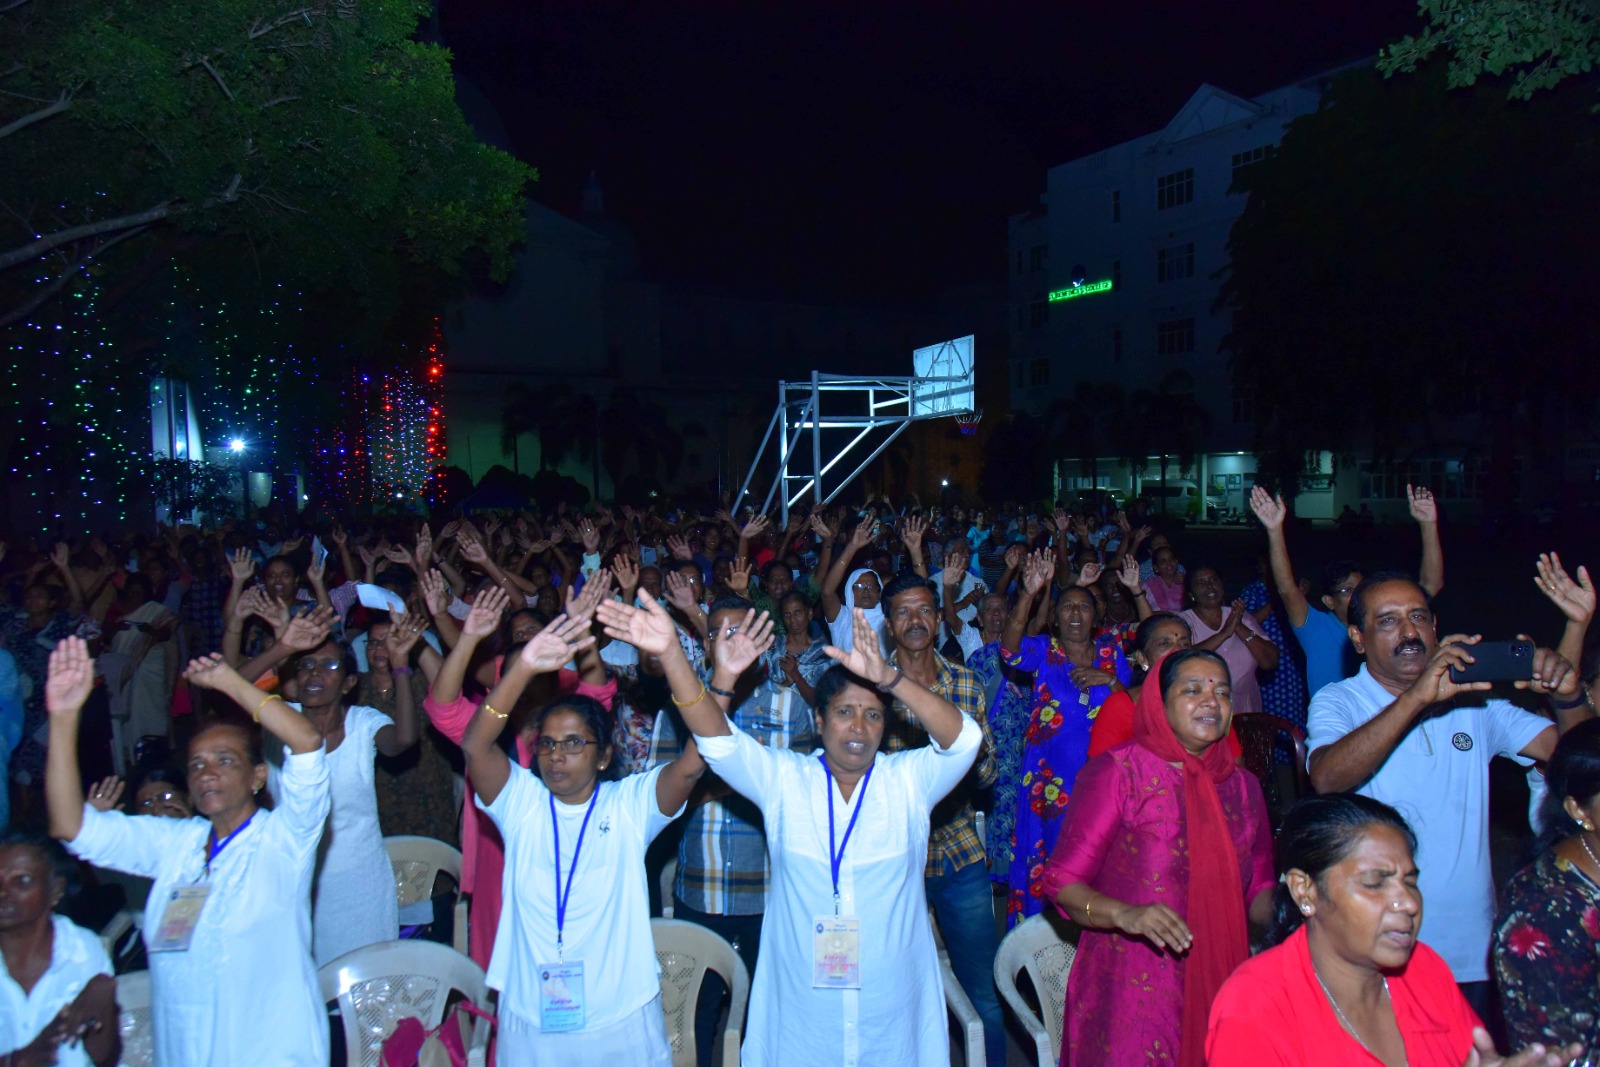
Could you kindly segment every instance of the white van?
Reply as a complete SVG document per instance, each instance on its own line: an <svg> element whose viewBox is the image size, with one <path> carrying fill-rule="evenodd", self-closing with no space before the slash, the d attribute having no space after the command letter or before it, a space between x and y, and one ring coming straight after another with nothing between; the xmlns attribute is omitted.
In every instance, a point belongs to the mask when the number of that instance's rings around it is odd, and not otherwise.
<svg viewBox="0 0 1600 1067"><path fill-rule="evenodd" d="M1202 518L1201 503L1201 491L1194 481L1169 479L1164 485L1158 480L1145 480L1139 494L1148 500L1153 514L1161 514L1164 510L1166 514ZM1226 498L1219 494L1210 494L1204 497L1205 518L1214 518L1226 509Z"/></svg>

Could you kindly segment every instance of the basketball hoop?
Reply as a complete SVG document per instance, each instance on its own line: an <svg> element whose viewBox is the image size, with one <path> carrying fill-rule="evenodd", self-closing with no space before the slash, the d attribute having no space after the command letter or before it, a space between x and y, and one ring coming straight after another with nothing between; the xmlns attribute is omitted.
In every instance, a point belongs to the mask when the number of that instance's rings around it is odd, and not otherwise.
<svg viewBox="0 0 1600 1067"><path fill-rule="evenodd" d="M981 408L955 415L955 419L961 434L965 436L974 435L983 415Z"/></svg>

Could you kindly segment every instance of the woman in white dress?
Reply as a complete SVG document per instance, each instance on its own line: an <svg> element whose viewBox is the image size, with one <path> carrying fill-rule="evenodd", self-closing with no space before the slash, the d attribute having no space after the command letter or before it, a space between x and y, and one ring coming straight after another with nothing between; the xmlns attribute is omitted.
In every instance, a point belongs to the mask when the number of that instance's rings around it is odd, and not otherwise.
<svg viewBox="0 0 1600 1067"><path fill-rule="evenodd" d="M326 1067L329 1025L310 954L310 886L316 851L330 804L323 740L311 724L276 696L265 696L215 655L191 661L186 676L191 685L219 691L250 714L230 711L201 722L187 747L188 786L199 817L184 819L96 811L85 803L78 763L77 738L82 707L93 686L93 663L82 640L69 637L51 655L45 693L50 729L46 776L50 832L81 858L101 867L154 879L143 923L153 985L155 1061L165 1067ZM275 808L263 811L256 800L268 777L254 716L290 747Z"/></svg>
<svg viewBox="0 0 1600 1067"><path fill-rule="evenodd" d="M706 766L691 742L676 761L618 781L609 715L598 701L584 696L558 697L536 713L530 724L537 736L535 769L514 766L497 742L518 699L534 675L556 671L594 641L588 618L558 617L506 664L500 679L468 724L462 744L478 806L493 819L505 841L504 900L488 973L488 984L499 991L498 1067L570 1067L575 1064L626 1064L630 1067L670 1067L672 1058L660 1002L659 970L650 929L645 853L650 843L681 811ZM658 642L639 645L641 651L659 656L676 703L714 707L682 652L669 616L652 602L661 625Z"/></svg>
<svg viewBox="0 0 1600 1067"><path fill-rule="evenodd" d="M400 931L393 868L384 847L374 782L375 755L396 756L418 742L419 718L415 703L397 709L396 720L369 706L345 704L359 681L353 656L344 644L330 640L290 661L297 709L325 739L332 803L313 887L313 955L318 968L359 947L395 939ZM421 632L420 617L398 616L391 630L390 653L396 663L405 663Z"/></svg>
<svg viewBox="0 0 1600 1067"><path fill-rule="evenodd" d="M763 812L772 875L741 1061L751 1066L911 1067L950 1062L945 1005L923 882L932 808L965 776L982 743L981 727L949 702L887 665L865 613L855 610L853 650L826 649L837 665L817 685L817 713L823 751L819 757L764 747L732 724L722 709L703 701L681 708L706 762L727 784L755 802ZM771 619L750 614L737 630L719 636L711 691L732 690L739 663L770 641ZM641 646L668 623L653 603L643 610L603 603L599 613L610 635ZM903 703L932 738L931 746L880 756L888 693Z"/></svg>
<svg viewBox="0 0 1600 1067"><path fill-rule="evenodd" d="M8 1067L36 1067L47 1064L75 1067L115 1064L120 1048L112 965L97 935L54 913L76 866L57 843L30 833L12 832L0 838L0 954L5 962L0 977L0 1061Z"/></svg>

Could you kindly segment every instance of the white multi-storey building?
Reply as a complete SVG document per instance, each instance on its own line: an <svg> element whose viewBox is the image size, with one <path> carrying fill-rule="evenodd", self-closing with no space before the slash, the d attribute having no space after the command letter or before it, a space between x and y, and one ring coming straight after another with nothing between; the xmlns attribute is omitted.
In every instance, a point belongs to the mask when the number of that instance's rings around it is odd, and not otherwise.
<svg viewBox="0 0 1600 1067"><path fill-rule="evenodd" d="M1167 478L1191 479L1222 494L1227 507L1242 508L1254 466L1252 397L1233 387L1229 355L1219 349L1230 326L1230 313L1215 310L1230 229L1247 200L1234 186L1238 174L1271 154L1289 122L1318 108L1327 78L1316 78L1246 99L1203 84L1163 129L1049 169L1042 208L1010 219L1010 249L1013 409L1045 417L1059 400L1073 397L1081 384L1115 382L1129 398L1140 389L1190 395L1206 417L1193 467L1182 471L1169 459ZM1106 452L1094 465L1098 484L1120 490L1160 477L1160 456L1129 463L1104 435ZM1062 490L1090 485L1088 466L1074 456L1061 464Z"/></svg>

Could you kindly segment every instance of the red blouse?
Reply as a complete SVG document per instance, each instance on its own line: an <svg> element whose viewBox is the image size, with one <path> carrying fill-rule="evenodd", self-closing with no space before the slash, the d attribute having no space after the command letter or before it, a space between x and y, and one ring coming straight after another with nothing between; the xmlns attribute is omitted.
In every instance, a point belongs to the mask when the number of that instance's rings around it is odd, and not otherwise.
<svg viewBox="0 0 1600 1067"><path fill-rule="evenodd" d="M1208 1067L1352 1067L1380 1063L1347 1032L1338 1020L1313 970L1306 931L1302 925L1286 942L1243 963L1222 987L1211 1009L1206 1046ZM1460 992L1448 966L1428 945L1418 942L1405 969L1389 975L1390 995L1410 1067L1462 1067L1472 1050L1472 1030L1481 1023Z"/></svg>

